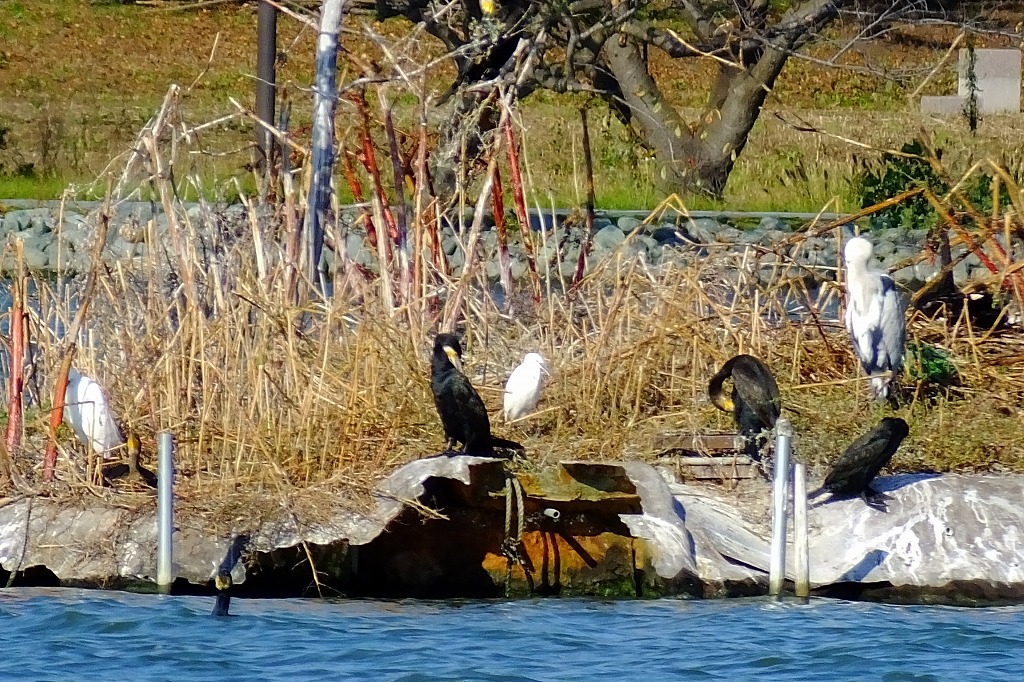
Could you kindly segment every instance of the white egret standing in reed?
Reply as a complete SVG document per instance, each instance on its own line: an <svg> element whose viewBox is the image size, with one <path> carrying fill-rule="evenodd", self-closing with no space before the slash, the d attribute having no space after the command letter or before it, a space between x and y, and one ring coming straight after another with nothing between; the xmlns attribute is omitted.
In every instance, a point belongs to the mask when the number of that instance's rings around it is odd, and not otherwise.
<svg viewBox="0 0 1024 682"><path fill-rule="evenodd" d="M851 337L855 353L865 371L871 378L871 386L875 399L881 400L889 396L892 383L902 367L906 333L905 307L893 280L885 273L867 269L873 250L871 243L862 237L856 237L849 240L844 249L844 257L846 268L846 306L845 325Z"/></svg>
<svg viewBox="0 0 1024 682"><path fill-rule="evenodd" d="M532 412L538 403L541 396L543 375L549 375L545 359L538 353L532 352L526 354L522 363L513 370L508 379L504 389L503 412L505 421L514 421L523 417Z"/></svg>
<svg viewBox="0 0 1024 682"><path fill-rule="evenodd" d="M68 376L68 382L65 396L64 419L71 426L80 442L89 447L97 454L104 454L124 444L124 441L113 414L109 408L101 384L71 367Z"/></svg>

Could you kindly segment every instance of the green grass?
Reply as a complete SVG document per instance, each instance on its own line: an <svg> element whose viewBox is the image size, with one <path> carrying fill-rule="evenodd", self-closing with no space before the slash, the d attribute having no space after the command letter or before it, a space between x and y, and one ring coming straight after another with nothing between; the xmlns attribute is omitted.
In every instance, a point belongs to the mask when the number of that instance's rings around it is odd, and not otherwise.
<svg viewBox="0 0 1024 682"><path fill-rule="evenodd" d="M251 5L228 5L204 12L162 12L114 2L88 3L77 0L0 2L0 30L8 33L0 50L0 92L11 95L0 99L0 129L8 129L6 149L0 148L0 196L59 198L67 181L86 186L109 164L117 172L124 162L110 161L130 148L136 134L159 106L171 82L187 86L202 72L203 77L182 103L186 123L203 123L233 111L228 98L252 104L256 13ZM827 205L833 210L852 210L859 205L851 183L864 158L877 158L880 153L789 127L774 114L879 148L899 148L924 127L944 141L954 168L965 168L973 158L1024 147L1024 133L1000 121L986 121L975 137L966 136L961 121L921 119L904 99L917 82L900 84L861 74L824 69L804 60L792 60L780 77L726 187L725 198L686 197L687 206L697 209L816 211ZM579 107L589 106L598 209L653 208L665 197L655 186L655 169L648 153L628 140L620 122L587 95L537 92L522 104L524 158L529 164L534 195L563 207L582 204L584 186ZM231 177L245 176L251 128L241 119L202 134L203 152L190 158L184 172L198 175L204 187L223 188ZM279 21L279 47L289 54L277 82L294 84L292 128L304 142L311 109L308 92L301 89L312 77L313 37L288 18ZM670 59L652 50L651 67L670 101L691 121L699 115L714 69L706 62ZM873 63L902 69L933 63L944 50L911 46L887 39L863 47ZM388 91L400 129L413 130L419 97L393 84ZM339 106L339 137L351 147L355 144L350 105ZM941 72L925 92L945 92L956 85L953 66ZM435 100L451 76L449 64L428 75ZM39 181L5 177L24 163L31 163ZM371 42L352 34L347 49L373 55ZM404 30L401 21L373 25L381 35L395 36ZM41 51L36 46L60 34L60 49ZM437 49L425 40L415 56L427 56ZM336 181L343 198L350 193L340 172ZM865 59L858 48L849 52L851 63ZM371 117L380 117L371 88ZM208 62L214 42L217 46L212 63ZM377 160L386 169L386 157Z"/></svg>
<svg viewBox="0 0 1024 682"><path fill-rule="evenodd" d="M0 198L38 200L59 199L73 181L63 177L50 177L44 178L0 175ZM73 193L74 198L87 199L98 198L85 193Z"/></svg>

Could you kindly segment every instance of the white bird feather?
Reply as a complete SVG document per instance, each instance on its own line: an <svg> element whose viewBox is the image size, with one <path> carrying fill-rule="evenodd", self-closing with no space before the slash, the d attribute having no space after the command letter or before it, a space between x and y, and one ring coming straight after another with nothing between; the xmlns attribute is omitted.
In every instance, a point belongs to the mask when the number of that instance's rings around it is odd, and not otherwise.
<svg viewBox="0 0 1024 682"><path fill-rule="evenodd" d="M844 250L844 259L846 267L846 306L845 325L851 337L855 353L865 373L871 376L872 390L877 400L888 396L891 383L902 368L906 334L905 305L892 279L885 273L867 269L873 250L871 243L862 237L855 237L848 242ZM892 376L879 376L891 371Z"/></svg>
<svg viewBox="0 0 1024 682"><path fill-rule="evenodd" d="M79 441L92 448L95 453L107 455L111 450L124 444L115 416L109 408L102 388L98 382L72 368L69 372L65 397L64 420L70 425Z"/></svg>
<svg viewBox="0 0 1024 682"><path fill-rule="evenodd" d="M533 411L540 400L542 388L542 379L544 374L549 374L545 360L539 353L528 353L521 364L514 369L505 385L503 405L503 413L505 421L513 421L519 419Z"/></svg>

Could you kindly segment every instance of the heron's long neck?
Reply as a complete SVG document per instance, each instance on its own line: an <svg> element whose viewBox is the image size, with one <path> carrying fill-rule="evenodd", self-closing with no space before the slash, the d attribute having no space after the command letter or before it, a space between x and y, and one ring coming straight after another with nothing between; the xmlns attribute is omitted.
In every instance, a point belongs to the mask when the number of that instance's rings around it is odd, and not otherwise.
<svg viewBox="0 0 1024 682"><path fill-rule="evenodd" d="M852 262L847 265L847 275L848 289L851 298L855 299L858 307L864 307L872 293L871 289L870 274L865 263L861 262Z"/></svg>

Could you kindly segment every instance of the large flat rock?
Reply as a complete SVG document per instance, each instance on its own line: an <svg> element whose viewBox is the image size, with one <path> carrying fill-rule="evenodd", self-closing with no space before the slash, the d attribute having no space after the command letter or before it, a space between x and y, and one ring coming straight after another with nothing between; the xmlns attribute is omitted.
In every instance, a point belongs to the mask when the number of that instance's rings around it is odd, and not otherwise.
<svg viewBox="0 0 1024 682"><path fill-rule="evenodd" d="M577 576L576 583L586 589L585 580L631 580L634 574L646 576L636 592L664 594L680 591L715 596L761 593L766 589L769 549L766 487L738 495L713 486L676 484L647 464L606 462L559 464L572 485L543 498L544 474L531 474L527 486L527 553L558 545L563 552L578 549L593 578ZM868 507L860 499L820 502L809 509L811 586L824 591L843 586L883 587L912 598L968 596L972 598L1024 599L1024 476L905 475L879 479L875 487L889 495L888 514ZM283 549L309 556L310 545L323 549L333 561L350 564L331 575L341 580L358 572L356 546L402 553L394 538L406 537L430 548L431 541L415 533L447 532L447 542L476 547L465 560L499 562L506 479L503 461L460 456L425 458L401 468L380 483L369 510L340 512L314 525L300 523L292 513L264 520L260 527L219 532L187 518L177 519L174 575L200 585L210 581L236 532L252 535L251 550L268 557ZM0 566L9 573L43 565L64 584L116 585L154 579L156 538L155 503L143 503L133 510L126 505L69 503L41 497L20 499L0 508ZM459 504L460 526L440 516L426 524L416 518L418 505L429 505L439 491L448 491L449 504ZM564 510L558 522L538 513L549 504ZM544 556L533 557L535 569L557 567ZM244 583L246 568L240 563L235 569L236 582ZM597 485L591 496L579 491ZM458 536L474 527L474 537Z"/></svg>

